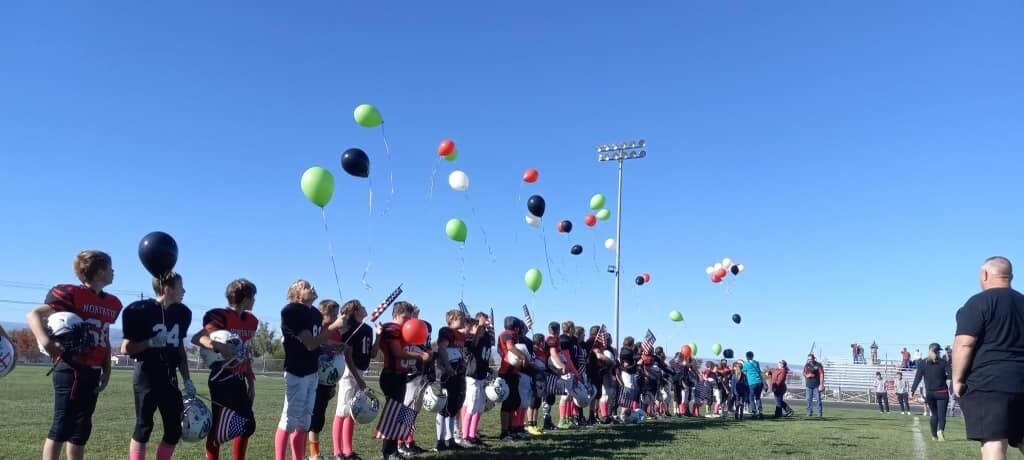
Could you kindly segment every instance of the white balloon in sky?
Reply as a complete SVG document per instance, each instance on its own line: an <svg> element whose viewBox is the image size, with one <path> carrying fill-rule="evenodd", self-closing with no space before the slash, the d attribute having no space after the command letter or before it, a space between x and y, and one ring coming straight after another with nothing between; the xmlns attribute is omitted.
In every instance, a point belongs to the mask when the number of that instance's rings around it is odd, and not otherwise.
<svg viewBox="0 0 1024 460"><path fill-rule="evenodd" d="M715 270L714 269L712 266L708 266L706 269L706 274L709 275L713 274Z"/></svg>
<svg viewBox="0 0 1024 460"><path fill-rule="evenodd" d="M717 263L713 266L714 270L714 271L718 271L718 270L723 268L722 264L721 263Z"/></svg>
<svg viewBox="0 0 1024 460"><path fill-rule="evenodd" d="M614 251L616 248L616 240L613 238L607 238L604 244L606 249Z"/></svg>
<svg viewBox="0 0 1024 460"><path fill-rule="evenodd" d="M541 225L541 219L537 217L530 214L526 214L525 217L526 223L532 227L537 228Z"/></svg>
<svg viewBox="0 0 1024 460"><path fill-rule="evenodd" d="M725 258L722 260L722 264L723 268L729 269L732 265L732 260L729 258Z"/></svg>
<svg viewBox="0 0 1024 460"><path fill-rule="evenodd" d="M460 170L456 170L449 174L448 180L449 184L452 189L460 192L464 192L468 190L469 186L469 180L468 175L464 172Z"/></svg>

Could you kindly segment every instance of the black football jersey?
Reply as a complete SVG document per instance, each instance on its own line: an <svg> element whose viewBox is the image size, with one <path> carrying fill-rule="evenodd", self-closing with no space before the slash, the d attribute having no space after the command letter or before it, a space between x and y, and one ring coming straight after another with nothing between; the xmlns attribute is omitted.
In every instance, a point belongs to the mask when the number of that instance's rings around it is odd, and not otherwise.
<svg viewBox="0 0 1024 460"><path fill-rule="evenodd" d="M141 352L130 357L142 363L144 367L151 367L155 365L160 365L169 368L176 368L180 362L179 348L185 342L192 319L192 313L188 307L179 303L163 308L155 299L147 299L134 302L124 309L122 316L122 323L124 338L134 342L147 341L162 331L166 332L167 340L164 347L156 348L148 348Z"/></svg>

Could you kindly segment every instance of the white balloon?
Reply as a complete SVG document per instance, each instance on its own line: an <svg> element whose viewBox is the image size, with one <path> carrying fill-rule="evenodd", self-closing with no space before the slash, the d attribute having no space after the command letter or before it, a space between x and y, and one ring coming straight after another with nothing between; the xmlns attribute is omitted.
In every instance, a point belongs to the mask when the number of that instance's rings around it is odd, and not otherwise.
<svg viewBox="0 0 1024 460"><path fill-rule="evenodd" d="M537 228L541 225L541 219L530 214L527 214L525 217L526 223L532 227Z"/></svg>
<svg viewBox="0 0 1024 460"><path fill-rule="evenodd" d="M613 238L607 238L604 244L606 249L614 251L616 248L616 240Z"/></svg>
<svg viewBox="0 0 1024 460"><path fill-rule="evenodd" d="M718 271L718 270L723 268L722 264L721 263L717 263L713 266L714 270L714 271Z"/></svg>
<svg viewBox="0 0 1024 460"><path fill-rule="evenodd" d="M713 274L715 270L714 269L712 266L708 266L706 269L706 274L709 275Z"/></svg>
<svg viewBox="0 0 1024 460"><path fill-rule="evenodd" d="M449 184L452 189L457 191L464 192L468 190L469 186L469 179L467 174L460 170L456 170L449 174L448 180Z"/></svg>
<svg viewBox="0 0 1024 460"><path fill-rule="evenodd" d="M722 264L723 268L729 269L732 265L732 260L729 258L725 258L722 260Z"/></svg>
<svg viewBox="0 0 1024 460"><path fill-rule="evenodd" d="M738 264L737 267L739 272L743 272L744 270L744 265L742 264Z"/></svg>

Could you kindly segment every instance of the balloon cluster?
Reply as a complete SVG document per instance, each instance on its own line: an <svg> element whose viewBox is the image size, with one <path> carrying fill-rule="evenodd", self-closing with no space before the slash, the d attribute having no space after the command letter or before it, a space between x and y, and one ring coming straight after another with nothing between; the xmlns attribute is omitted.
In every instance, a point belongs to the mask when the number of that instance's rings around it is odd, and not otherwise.
<svg viewBox="0 0 1024 460"><path fill-rule="evenodd" d="M438 151L438 155L443 158L450 162L454 162L458 156L458 152L455 145L454 141L449 139L445 139L439 144Z"/></svg>
<svg viewBox="0 0 1024 460"><path fill-rule="evenodd" d="M635 277L635 282L638 286L642 286L643 285L650 282L651 278L651 276L646 272L639 275Z"/></svg>
<svg viewBox="0 0 1024 460"><path fill-rule="evenodd" d="M734 277L744 271L744 264L734 264L732 260L728 258L724 258L722 261L706 268L706 274L710 276L713 283L720 283L730 272Z"/></svg>

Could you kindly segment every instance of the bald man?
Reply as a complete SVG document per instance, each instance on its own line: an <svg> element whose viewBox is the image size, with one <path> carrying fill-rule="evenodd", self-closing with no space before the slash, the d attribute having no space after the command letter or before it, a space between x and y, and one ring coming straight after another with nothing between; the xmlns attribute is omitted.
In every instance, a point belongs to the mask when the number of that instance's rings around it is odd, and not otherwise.
<svg viewBox="0 0 1024 460"><path fill-rule="evenodd" d="M1024 295L1010 288L1013 277L1011 262L1004 257L993 257L986 260L979 275L982 292L972 296L957 313L957 329L953 349L953 391L959 396L965 419L967 438L981 442L981 455L983 460L1005 459L1008 445L1019 448L1024 453L1024 350Z"/></svg>

